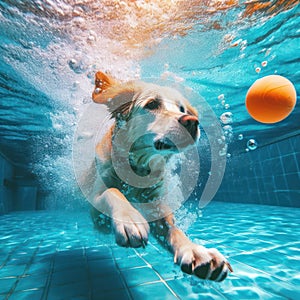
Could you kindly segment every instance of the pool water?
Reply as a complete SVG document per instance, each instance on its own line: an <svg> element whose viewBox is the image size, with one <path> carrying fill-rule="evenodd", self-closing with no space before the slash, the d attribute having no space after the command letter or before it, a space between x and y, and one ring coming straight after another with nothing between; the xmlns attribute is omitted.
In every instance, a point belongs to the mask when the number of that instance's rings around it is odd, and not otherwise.
<svg viewBox="0 0 300 300"><path fill-rule="evenodd" d="M299 0L282 1L230 0L201 1L197 0L75 0L0 0L0 300L115 299L300 299L300 133L299 10ZM220 168L212 169L213 163L223 161L222 170L226 169L218 194L197 217L191 211L182 214L178 225L185 229L192 240L208 247L215 247L228 258L234 270L224 282L216 283L202 280L183 274L178 266L173 264L173 257L152 238L145 249L125 249L117 246L112 235L102 235L94 230L84 199L74 175L74 141L83 118L93 107L91 96L94 86L94 74L99 70L110 74L120 81L137 80L169 81L185 87L187 93L197 95L189 101L200 113L201 138L199 146L201 175L192 197L201 199L208 180L221 173ZM245 97L248 89L257 79L272 74L282 75L293 83L299 97L294 110L286 120L275 124L262 124L251 118L245 107ZM103 123L106 116L97 113L97 119L88 114L87 119L97 121L97 128L84 131L83 147ZM218 136L210 137L207 129L221 127ZM222 146L221 151L214 151L208 140ZM27 210L31 207L45 211L12 211L18 209ZM209 115L205 109L202 98L211 110Z"/></svg>
<svg viewBox="0 0 300 300"><path fill-rule="evenodd" d="M121 248L115 244L112 235L105 236L95 231L87 212L48 211L32 212L14 212L0 216L0 299L31 299L53 300L65 299L213 299L300 299L300 274L299 270L300 252L300 209L259 205L212 202L203 210L202 215L188 230L188 235L193 241L208 247L215 247L228 258L234 270L225 281L218 283L202 280L181 273L180 268L174 264L171 254L165 250L151 236L148 246L144 249Z"/></svg>

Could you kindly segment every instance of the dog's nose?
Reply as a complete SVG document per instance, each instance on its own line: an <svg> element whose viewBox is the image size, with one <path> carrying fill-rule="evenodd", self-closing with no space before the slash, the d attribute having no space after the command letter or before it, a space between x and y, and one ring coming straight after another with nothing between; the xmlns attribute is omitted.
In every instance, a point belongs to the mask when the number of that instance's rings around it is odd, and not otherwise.
<svg viewBox="0 0 300 300"><path fill-rule="evenodd" d="M193 138L195 139L197 135L197 129L199 122L197 117L196 116L188 115L182 115L178 120L179 123L186 128Z"/></svg>

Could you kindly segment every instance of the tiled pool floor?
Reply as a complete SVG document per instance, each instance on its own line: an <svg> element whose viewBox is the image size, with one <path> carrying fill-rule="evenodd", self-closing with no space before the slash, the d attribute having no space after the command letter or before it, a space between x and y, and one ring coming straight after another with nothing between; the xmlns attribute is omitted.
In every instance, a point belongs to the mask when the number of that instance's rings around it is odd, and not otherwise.
<svg viewBox="0 0 300 300"><path fill-rule="evenodd" d="M216 247L228 258L234 270L224 282L217 283L200 280L182 274L179 267L173 264L172 256L158 245L153 237L146 249L127 249L116 246L112 236L104 236L94 231L87 212L18 212L0 216L0 300L7 299L14 300L31 299L53 300L114 299L253 299L300 299L300 209L278 207L220 203L212 203L203 210L203 215L188 231L190 238L209 247Z"/></svg>

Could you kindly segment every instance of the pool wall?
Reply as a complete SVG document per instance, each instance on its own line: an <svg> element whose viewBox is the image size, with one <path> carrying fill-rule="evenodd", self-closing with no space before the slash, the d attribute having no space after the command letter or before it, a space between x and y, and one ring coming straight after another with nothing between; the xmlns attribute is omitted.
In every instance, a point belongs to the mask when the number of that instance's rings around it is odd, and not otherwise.
<svg viewBox="0 0 300 300"><path fill-rule="evenodd" d="M10 211L14 211L35 210L40 209L38 200L39 188L37 181L35 179L33 174L28 173L28 171L17 166L0 152L0 214L4 214Z"/></svg>
<svg viewBox="0 0 300 300"><path fill-rule="evenodd" d="M221 186L214 199L215 201L259 204L294 207L300 207L300 135L297 135L266 146L259 146L256 150L234 155L228 160L224 177ZM0 214L4 214L13 210L30 210L41 209L45 206L38 203L43 203L42 191L40 191L34 181L22 173L20 177L20 170L8 159L0 153Z"/></svg>
<svg viewBox="0 0 300 300"><path fill-rule="evenodd" d="M218 202L219 201L260 204L271 205L275 205L293 207L300 207L300 136L299 134L275 143L260 147L255 150L251 151L232 157L227 164L225 175L220 188L215 198Z"/></svg>
<svg viewBox="0 0 300 300"><path fill-rule="evenodd" d="M13 191L4 184L6 179L11 179L13 176L13 172L14 168L12 163L0 153L0 214L2 214L6 213L11 210L12 210L13 196Z"/></svg>

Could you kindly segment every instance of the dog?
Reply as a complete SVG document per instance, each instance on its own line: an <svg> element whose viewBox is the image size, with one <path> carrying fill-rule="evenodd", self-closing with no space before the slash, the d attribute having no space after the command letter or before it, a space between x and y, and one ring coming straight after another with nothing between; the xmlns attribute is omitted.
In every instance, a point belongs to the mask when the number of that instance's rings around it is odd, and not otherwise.
<svg viewBox="0 0 300 300"><path fill-rule="evenodd" d="M197 143L200 135L198 116L197 110L176 90L172 88L139 81L129 81L125 83L120 83L107 74L99 71L95 76L95 86L92 95L93 102L105 105L110 113L113 123L96 147L96 157L85 183L89 191L89 199L92 204L91 215L96 227L105 231L109 227L113 229L117 245L125 247L146 247L150 230L154 236L170 250L174 256L174 263L178 264L184 273L196 275L198 278L219 281L225 280L229 272L233 272L231 265L217 249L212 248L208 249L191 241L180 229L176 227L172 210L167 202L161 200L165 192L164 179L166 165L173 155L184 150Z"/></svg>

